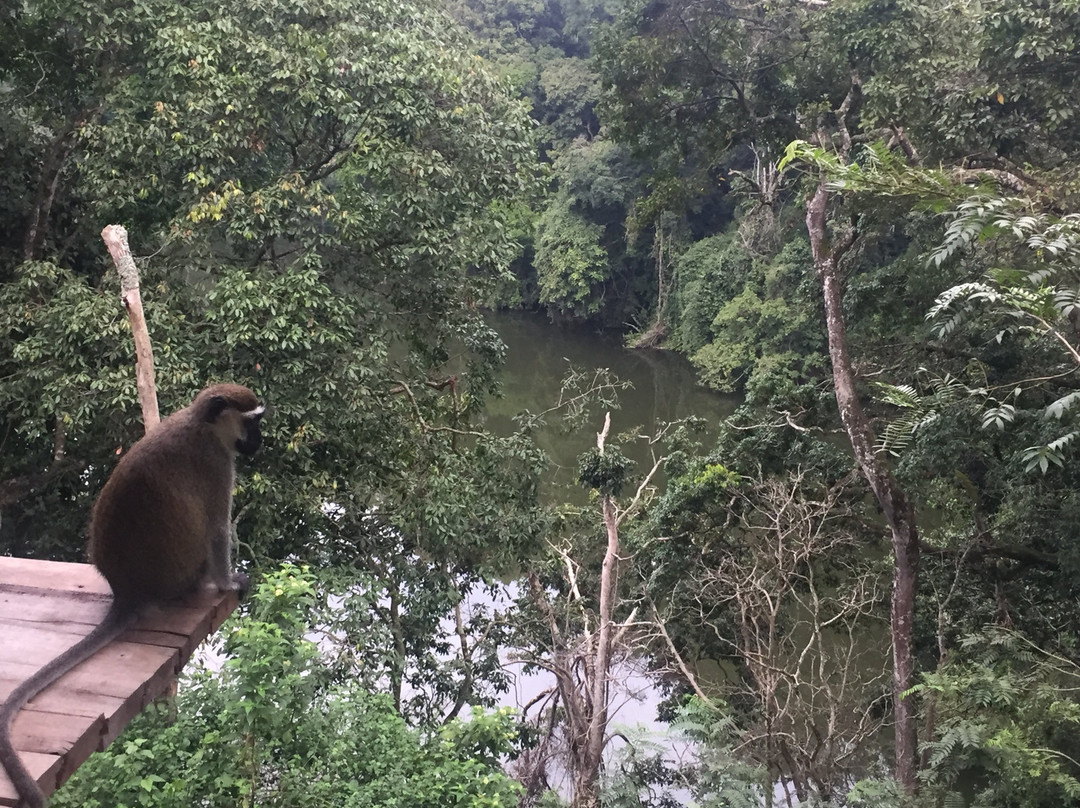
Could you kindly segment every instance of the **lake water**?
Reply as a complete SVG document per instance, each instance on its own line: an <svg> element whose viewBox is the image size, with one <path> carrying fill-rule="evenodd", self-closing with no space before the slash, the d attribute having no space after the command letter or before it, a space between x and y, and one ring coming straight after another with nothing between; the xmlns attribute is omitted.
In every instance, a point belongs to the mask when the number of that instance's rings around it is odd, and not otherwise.
<svg viewBox="0 0 1080 808"><path fill-rule="evenodd" d="M605 367L632 386L619 393L619 408L612 411L612 435L638 426L646 436L654 433L659 423L695 416L714 426L733 412L739 401L735 396L723 395L699 386L692 365L681 355L670 351L626 349L618 336L601 333L584 325L554 325L543 314L512 312L495 312L487 320L507 344L507 361L502 375L503 397L488 404L488 425L498 432L512 429L512 417L526 409L538 413L556 402L561 384L571 366L583 372ZM598 410L585 427L567 433L555 424L537 437L558 471L556 478L562 483L572 484L577 457L596 444L596 433L603 427L603 412ZM624 448L625 454L642 463L648 455L642 443L636 451L633 445Z"/></svg>

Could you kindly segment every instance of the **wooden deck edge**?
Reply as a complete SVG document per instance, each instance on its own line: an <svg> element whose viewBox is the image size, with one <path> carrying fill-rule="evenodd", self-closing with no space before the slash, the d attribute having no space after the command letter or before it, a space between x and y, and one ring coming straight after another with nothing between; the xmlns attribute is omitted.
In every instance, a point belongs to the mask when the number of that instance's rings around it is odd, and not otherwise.
<svg viewBox="0 0 1080 808"><path fill-rule="evenodd" d="M173 690L178 675L197 647L223 624L239 604L235 593L222 594L203 592L181 603L161 608L142 618L135 627L46 690L21 711L13 726L13 739L23 759L47 796L52 794L96 751L104 750L145 706ZM49 626L38 616L29 617L16 609L27 597L57 601L53 613L62 614L66 604L100 601L103 582L90 566L0 557L0 678L11 682L15 670L26 676L26 661L4 658L3 626L19 625L20 637L37 625L45 632ZM15 788L0 767L0 808L13 808L16 804ZM15 614L3 613L5 601Z"/></svg>

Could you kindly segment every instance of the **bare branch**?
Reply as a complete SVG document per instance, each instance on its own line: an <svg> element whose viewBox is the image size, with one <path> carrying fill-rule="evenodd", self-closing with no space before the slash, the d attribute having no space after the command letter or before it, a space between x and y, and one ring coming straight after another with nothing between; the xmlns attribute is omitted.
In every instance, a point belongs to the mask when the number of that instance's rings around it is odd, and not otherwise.
<svg viewBox="0 0 1080 808"><path fill-rule="evenodd" d="M136 349L136 377L145 430L148 432L160 423L156 391L154 358L140 295L138 270L132 257L128 243L126 229L120 225L110 225L104 228L101 235L113 260L121 282L121 297L129 318Z"/></svg>
<svg viewBox="0 0 1080 808"><path fill-rule="evenodd" d="M641 482L634 496L631 501L617 516L615 522L617 528L620 525L625 517L636 509L640 502L644 492L649 486L653 478L666 460L666 456L662 456L655 461L652 468Z"/></svg>

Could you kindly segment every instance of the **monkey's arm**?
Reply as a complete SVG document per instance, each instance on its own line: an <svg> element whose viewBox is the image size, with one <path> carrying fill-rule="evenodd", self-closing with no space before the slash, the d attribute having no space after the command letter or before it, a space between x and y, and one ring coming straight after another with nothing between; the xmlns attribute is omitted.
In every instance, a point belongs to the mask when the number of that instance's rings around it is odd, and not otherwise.
<svg viewBox="0 0 1080 808"><path fill-rule="evenodd" d="M217 588L219 592L233 591L237 592L241 600L246 596L249 584L248 577L241 573L234 573L232 565L232 525L230 520L226 519L211 528L209 560L209 574L210 580Z"/></svg>

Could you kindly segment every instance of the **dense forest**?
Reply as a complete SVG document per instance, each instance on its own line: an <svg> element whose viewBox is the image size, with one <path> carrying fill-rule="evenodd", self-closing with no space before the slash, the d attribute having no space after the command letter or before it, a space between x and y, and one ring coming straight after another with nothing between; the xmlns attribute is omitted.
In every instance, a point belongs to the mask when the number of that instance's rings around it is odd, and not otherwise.
<svg viewBox="0 0 1080 808"><path fill-rule="evenodd" d="M219 805L642 808L757 806L950 806L1038 808L1080 804L1080 561L1076 410L1080 399L1080 12L1077 0L315 0L16 0L0 13L0 554L83 561L89 507L120 456L141 434L132 341L100 230L122 222L139 263L163 413L183 406L211 380L247 384L269 404L262 452L240 464L234 502L239 564L255 581L250 598L220 634L218 659L188 671L174 706L149 711L55 795L54 806ZM704 386L739 396L740 407L713 432L691 417L644 432L610 427L623 382L602 368L580 367L501 430L486 421L506 350L486 313L517 308L623 335L628 350L684 353ZM657 692L672 743L658 744L616 724L617 683L634 666ZM553 487L540 433L584 426L573 492ZM514 674L545 671L551 685L517 710L503 706Z"/></svg>

